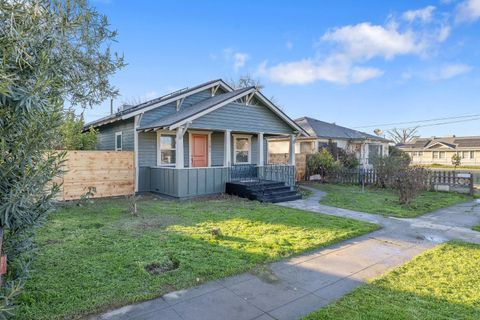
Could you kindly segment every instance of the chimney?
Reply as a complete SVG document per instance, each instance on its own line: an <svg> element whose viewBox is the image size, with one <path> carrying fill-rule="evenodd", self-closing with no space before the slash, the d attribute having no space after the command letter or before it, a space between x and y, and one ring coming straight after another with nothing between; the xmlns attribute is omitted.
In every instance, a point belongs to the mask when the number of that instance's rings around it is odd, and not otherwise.
<svg viewBox="0 0 480 320"><path fill-rule="evenodd" d="M110 99L110 115L114 114L113 113L113 99Z"/></svg>

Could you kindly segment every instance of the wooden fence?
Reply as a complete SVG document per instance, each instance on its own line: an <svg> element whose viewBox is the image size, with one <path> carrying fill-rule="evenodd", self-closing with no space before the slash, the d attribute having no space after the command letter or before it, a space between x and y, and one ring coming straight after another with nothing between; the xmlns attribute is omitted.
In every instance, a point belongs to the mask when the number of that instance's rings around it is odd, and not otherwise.
<svg viewBox="0 0 480 320"><path fill-rule="evenodd" d="M305 180L306 178L307 164L306 166L307 160L307 154L303 153L301 154L296 154L295 157L295 162L296 180L298 181ZM289 158L289 154L287 153L277 153L273 154L269 154L268 163L269 164L288 164Z"/></svg>
<svg viewBox="0 0 480 320"><path fill-rule="evenodd" d="M92 197L96 198L127 195L133 194L135 189L135 174L134 153L130 151L67 151L66 160L63 165L64 174L54 182L61 182L62 186L57 200L72 200L79 199L90 190L94 189Z"/></svg>
<svg viewBox="0 0 480 320"><path fill-rule="evenodd" d="M426 184L427 183L431 189L441 191L453 191L474 194L474 178L471 172L445 171L435 171L429 170ZM307 180L317 180L324 177L325 181L323 182L343 184L359 184L372 185L379 184L379 177L375 169L343 169L337 171L328 173L328 175L325 175L319 172L311 173L307 170L306 177Z"/></svg>

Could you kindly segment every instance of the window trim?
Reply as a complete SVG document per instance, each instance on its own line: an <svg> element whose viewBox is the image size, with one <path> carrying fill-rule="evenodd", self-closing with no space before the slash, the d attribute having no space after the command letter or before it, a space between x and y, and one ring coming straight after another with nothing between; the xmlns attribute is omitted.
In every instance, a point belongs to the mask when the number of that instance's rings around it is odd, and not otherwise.
<svg viewBox="0 0 480 320"><path fill-rule="evenodd" d="M117 131L119 132L115 132L115 141L114 143L115 151L122 151L123 149L123 132L121 131ZM120 147L117 146L117 137L120 136Z"/></svg>
<svg viewBox="0 0 480 320"><path fill-rule="evenodd" d="M173 136L175 140L176 140L176 132L172 131L167 132L163 132L159 130L158 132L157 130L157 166L162 167L175 167L177 160L175 156L175 162L173 163L168 163L162 164L161 159L161 154L162 150L161 145L161 137L162 135L169 136ZM177 149L176 141L175 142L175 148L171 149L165 149L163 150L167 150L174 151L176 155L176 147Z"/></svg>
<svg viewBox="0 0 480 320"><path fill-rule="evenodd" d="M233 164L251 164L252 154L252 135L238 134L232 134L233 138ZM248 158L248 162L237 162L236 156L237 150L236 142L237 138L247 138L249 143Z"/></svg>

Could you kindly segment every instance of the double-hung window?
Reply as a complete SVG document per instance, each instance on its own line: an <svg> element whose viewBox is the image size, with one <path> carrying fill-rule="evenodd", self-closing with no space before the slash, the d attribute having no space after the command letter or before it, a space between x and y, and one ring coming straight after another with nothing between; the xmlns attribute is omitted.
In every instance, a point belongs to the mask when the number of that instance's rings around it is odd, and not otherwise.
<svg viewBox="0 0 480 320"><path fill-rule="evenodd" d="M115 151L122 151L122 147L123 143L122 138L122 132L120 131L115 133Z"/></svg>
<svg viewBox="0 0 480 320"><path fill-rule="evenodd" d="M157 131L157 165L161 166L165 166L174 165L176 161L176 143L175 138L176 138L175 134L163 133Z"/></svg>
<svg viewBox="0 0 480 320"><path fill-rule="evenodd" d="M470 151L470 159L475 159L475 151Z"/></svg>
<svg viewBox="0 0 480 320"><path fill-rule="evenodd" d="M234 164L250 164L251 162L251 136L247 135L234 135Z"/></svg>
<svg viewBox="0 0 480 320"><path fill-rule="evenodd" d="M434 159L438 159L439 157L439 152L437 151L433 151L432 154L432 158Z"/></svg>

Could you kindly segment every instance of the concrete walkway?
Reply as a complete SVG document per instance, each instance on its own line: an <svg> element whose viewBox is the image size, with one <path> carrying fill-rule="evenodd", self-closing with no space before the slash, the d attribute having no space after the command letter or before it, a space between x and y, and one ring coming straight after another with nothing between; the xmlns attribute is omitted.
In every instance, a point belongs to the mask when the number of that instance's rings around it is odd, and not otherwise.
<svg viewBox="0 0 480 320"><path fill-rule="evenodd" d="M470 230L471 225L480 224L480 203L474 202L462 204L439 210L415 219L398 219L363 213L320 205L319 201L325 193L311 188L313 194L310 198L280 204L289 207L372 222L380 224L383 228L367 235L348 240L333 246L269 265L271 274L267 277L260 277L247 273L212 282L193 288L170 293L160 298L114 310L90 319L127 319L204 320L227 319L236 320L297 319L337 299L368 280L386 272L439 243L454 239L480 243L480 233Z"/></svg>

